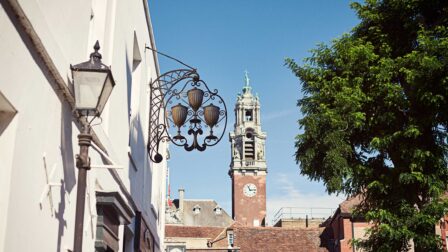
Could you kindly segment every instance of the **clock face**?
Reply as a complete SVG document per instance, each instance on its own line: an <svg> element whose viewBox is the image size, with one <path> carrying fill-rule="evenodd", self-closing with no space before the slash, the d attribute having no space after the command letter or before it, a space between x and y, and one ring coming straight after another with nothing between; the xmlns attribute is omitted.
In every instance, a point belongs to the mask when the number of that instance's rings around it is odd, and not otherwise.
<svg viewBox="0 0 448 252"><path fill-rule="evenodd" d="M244 195L248 197L252 197L256 195L257 191L257 187L254 184L250 183L245 185L244 184L243 191Z"/></svg>

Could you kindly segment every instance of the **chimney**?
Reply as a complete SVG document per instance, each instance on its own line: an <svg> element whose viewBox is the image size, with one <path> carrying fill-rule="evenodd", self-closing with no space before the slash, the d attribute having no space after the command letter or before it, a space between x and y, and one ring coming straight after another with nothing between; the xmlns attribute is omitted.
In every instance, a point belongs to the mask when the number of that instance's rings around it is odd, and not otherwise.
<svg viewBox="0 0 448 252"><path fill-rule="evenodd" d="M182 213L183 212L184 206L184 197L185 189L181 188L178 190L179 196L179 209Z"/></svg>

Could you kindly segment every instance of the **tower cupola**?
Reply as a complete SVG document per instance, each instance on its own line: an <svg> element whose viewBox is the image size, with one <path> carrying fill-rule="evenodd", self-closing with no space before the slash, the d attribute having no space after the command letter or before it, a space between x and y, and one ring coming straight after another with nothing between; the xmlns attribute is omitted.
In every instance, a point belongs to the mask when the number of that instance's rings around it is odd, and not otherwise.
<svg viewBox="0 0 448 252"><path fill-rule="evenodd" d="M242 94L238 94L235 106L235 118L234 131L230 133L230 141L232 144L232 151L231 168L230 173L233 169L258 170L262 170L266 171L265 150L265 145L266 133L262 131L261 127L260 108L260 100L258 95L253 95L247 70L244 79L245 83Z"/></svg>

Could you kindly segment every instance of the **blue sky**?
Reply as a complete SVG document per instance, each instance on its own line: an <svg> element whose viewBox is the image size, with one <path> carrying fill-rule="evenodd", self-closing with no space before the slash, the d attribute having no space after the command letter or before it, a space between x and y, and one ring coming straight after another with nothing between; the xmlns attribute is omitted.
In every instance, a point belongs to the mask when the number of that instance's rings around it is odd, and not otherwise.
<svg viewBox="0 0 448 252"><path fill-rule="evenodd" d="M349 7L350 1L340 0L237 0L216 1L208 0L149 0L150 11L158 50L173 56L198 69L202 79L206 81L210 88L217 88L227 104L229 119L227 131L232 130L234 121L233 110L237 94L243 87L244 70L248 70L254 92L258 93L261 101L262 127L267 134L266 157L268 163L267 196L268 218L280 207L336 207L345 197L328 196L323 185L300 175L299 168L294 159L294 137L300 132L297 122L301 115L296 103L302 95L299 81L284 65L284 59L289 56L299 62L310 55L309 50L322 42L326 43L351 30L358 22L356 15ZM177 189L182 186L186 191L186 198L205 199L214 199L231 214L231 181L227 174L230 161L230 145L227 132L223 139L218 145L203 152L187 152L175 146L171 146L171 160L169 161L172 197L177 198ZM175 62L159 57L161 72L183 67Z"/></svg>

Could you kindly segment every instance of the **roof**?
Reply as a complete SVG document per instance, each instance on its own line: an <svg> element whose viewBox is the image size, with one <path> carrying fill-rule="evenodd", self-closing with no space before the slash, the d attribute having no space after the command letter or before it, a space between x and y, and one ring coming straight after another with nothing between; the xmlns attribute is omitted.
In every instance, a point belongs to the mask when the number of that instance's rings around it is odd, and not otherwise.
<svg viewBox="0 0 448 252"><path fill-rule="evenodd" d="M239 249L240 252L269 252L273 251L290 252L304 251L309 252L329 251L324 246L323 241L325 238L323 234L324 228L289 228L267 227L244 227L235 223L228 228L214 227L189 226L173 225L166 225L165 232L165 238L179 237L186 238L203 238L208 239L213 242L211 250L216 249L225 248L229 246L226 234L226 230L233 230L234 238L234 247Z"/></svg>
<svg viewBox="0 0 448 252"><path fill-rule="evenodd" d="M358 194L358 195L350 197L346 200L342 202L339 206L342 215L343 214L350 214L350 216L352 212L355 208L357 206L361 203L363 199L361 194Z"/></svg>
<svg viewBox="0 0 448 252"><path fill-rule="evenodd" d="M353 196L346 199L346 200L339 204L339 207L335 212L332 217L324 222L321 226L324 227L330 227L333 221L337 219L340 215L341 216L345 218L352 218L352 213L358 205L362 203L363 199L362 194L358 194L358 195Z"/></svg>
<svg viewBox="0 0 448 252"><path fill-rule="evenodd" d="M273 251L290 252L304 251L308 252L321 251L327 251L321 238L324 228L291 228L269 227L245 227L237 225L234 225L228 229L233 230L234 236L234 247L239 248L241 252L251 252L255 251L260 252L269 252ZM217 237L213 243L213 248L219 248L228 246L228 240Z"/></svg>
<svg viewBox="0 0 448 252"><path fill-rule="evenodd" d="M167 214L167 223L176 224L182 224L186 226L196 226L219 227L227 227L231 225L234 221L230 216L217 202L213 200L205 199L194 200L184 199L183 207L183 211L181 214L179 207L179 199L174 199L172 205L167 207L167 212L173 213L175 214L171 214L176 217L174 220L170 219L170 214Z"/></svg>
<svg viewBox="0 0 448 252"><path fill-rule="evenodd" d="M220 227L226 227L232 224L233 220L227 213L224 209L220 207L216 201L212 200L184 200L183 224L187 226L206 226L211 227L215 226ZM199 208L199 211L193 211L198 208Z"/></svg>
<svg viewBox="0 0 448 252"><path fill-rule="evenodd" d="M321 243L320 236L323 231L323 228L307 228L303 229L291 228L259 227L255 228L251 227L238 227L234 229L235 242L235 246L240 248L240 252L246 252L255 251L259 252L268 251L279 251L286 252L305 251L309 252L316 251L327 251L324 247L320 247Z"/></svg>
<svg viewBox="0 0 448 252"><path fill-rule="evenodd" d="M212 239L219 235L223 230L223 228L221 227L208 227L192 226L170 225L167 224L165 227L165 237L184 237L205 238Z"/></svg>

